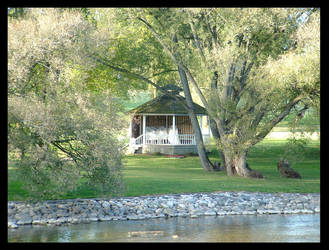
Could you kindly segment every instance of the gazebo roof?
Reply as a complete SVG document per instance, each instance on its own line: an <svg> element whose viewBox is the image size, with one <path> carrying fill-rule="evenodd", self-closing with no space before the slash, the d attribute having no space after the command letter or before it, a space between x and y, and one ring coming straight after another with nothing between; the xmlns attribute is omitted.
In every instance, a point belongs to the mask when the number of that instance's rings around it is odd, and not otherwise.
<svg viewBox="0 0 329 250"><path fill-rule="evenodd" d="M133 109L127 112L134 114L188 114L188 113L184 106L178 101L172 97L171 97L167 95L161 95L157 97ZM206 109L199 105L195 103L193 103L193 107L195 112L195 114L200 114L207 115L207 113ZM185 101L185 98L179 95L177 95L177 97L184 101Z"/></svg>

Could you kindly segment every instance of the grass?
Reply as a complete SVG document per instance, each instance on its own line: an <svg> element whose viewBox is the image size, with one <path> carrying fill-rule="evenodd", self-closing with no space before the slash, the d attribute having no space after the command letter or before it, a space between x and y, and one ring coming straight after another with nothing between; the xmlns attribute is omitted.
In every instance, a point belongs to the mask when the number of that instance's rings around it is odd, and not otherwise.
<svg viewBox="0 0 329 250"><path fill-rule="evenodd" d="M284 140L274 140L266 139L251 150L248 156L248 164L254 169L260 171L263 175L265 179L256 179L226 176L226 172L205 172L202 168L198 157L173 158L169 158L165 156L145 155L129 155L124 157L124 166L123 173L126 189L123 196L136 196L157 194L178 193L223 191L280 192L296 192L307 193L320 192L320 145L319 141L313 141L307 145L303 161L298 162L292 166L297 171L301 174L302 179L291 179L281 178L277 170L276 165L284 150ZM28 198L28 193L22 188L22 184L19 180L15 179L15 169L9 168L8 173L8 200L23 200ZM86 198L99 197L99 194L86 186L83 186L74 193L69 193L59 199L78 198ZM211 149L210 159L218 161L219 158L213 145Z"/></svg>

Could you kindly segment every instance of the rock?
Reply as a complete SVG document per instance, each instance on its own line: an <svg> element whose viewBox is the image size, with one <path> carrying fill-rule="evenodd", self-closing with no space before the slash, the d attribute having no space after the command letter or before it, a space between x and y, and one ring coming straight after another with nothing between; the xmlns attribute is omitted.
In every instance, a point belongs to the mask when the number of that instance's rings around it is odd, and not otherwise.
<svg viewBox="0 0 329 250"><path fill-rule="evenodd" d="M271 214L279 214L282 212L280 210L276 209L271 209L266 211L268 212L266 213Z"/></svg>
<svg viewBox="0 0 329 250"><path fill-rule="evenodd" d="M36 219L38 220L34 220L33 219L32 224L37 225L46 225L47 224L47 220L43 219Z"/></svg>
<svg viewBox="0 0 329 250"><path fill-rule="evenodd" d="M102 207L107 210L111 208L111 204L109 202L105 201L102 203Z"/></svg>
<svg viewBox="0 0 329 250"><path fill-rule="evenodd" d="M203 193L176 195L150 196L128 198L119 198L104 200L87 199L85 200L78 199L73 201L47 201L30 204L26 204L23 202L8 202L8 228L15 228L19 226L28 224L37 225L61 225L64 223L89 223L93 221L122 220L132 220L152 218L180 216L195 218L199 216L217 216L241 214L249 215L256 214L270 214L281 213L285 214L302 213L320 213L320 198L319 194L299 194L287 193L273 194L269 193L227 192L214 192L212 193Z"/></svg>
<svg viewBox="0 0 329 250"><path fill-rule="evenodd" d="M15 224L19 225L23 225L30 224L32 223L32 217L28 214L24 214L22 215L18 214L18 215L14 217L17 219L17 223Z"/></svg>
<svg viewBox="0 0 329 250"><path fill-rule="evenodd" d="M107 215L103 216L101 216L99 217L99 221L107 221L112 220L112 217Z"/></svg>
<svg viewBox="0 0 329 250"><path fill-rule="evenodd" d="M207 205L209 208L214 208L216 205L216 203L214 202L209 201Z"/></svg>
<svg viewBox="0 0 329 250"><path fill-rule="evenodd" d="M128 215L127 218L129 220L137 220L141 218L135 215Z"/></svg>
<svg viewBox="0 0 329 250"><path fill-rule="evenodd" d="M60 222L56 219L52 218L53 219L49 219L47 223L50 224L56 224Z"/></svg>
<svg viewBox="0 0 329 250"><path fill-rule="evenodd" d="M207 210L204 214L204 215L211 216L217 215L216 214L216 212L212 210Z"/></svg>
<svg viewBox="0 0 329 250"><path fill-rule="evenodd" d="M304 209L300 211L303 213L308 214L314 213L313 212L313 211L308 209Z"/></svg>
<svg viewBox="0 0 329 250"><path fill-rule="evenodd" d="M72 217L68 219L68 222L74 224L76 224L83 221L79 218L75 217Z"/></svg>
<svg viewBox="0 0 329 250"><path fill-rule="evenodd" d="M289 214L293 213L293 210L289 209L285 209L285 211L284 209L282 213L285 214Z"/></svg>
<svg viewBox="0 0 329 250"><path fill-rule="evenodd" d="M266 212L266 210L261 209L257 209L256 212L258 214L265 214Z"/></svg>
<svg viewBox="0 0 329 250"><path fill-rule="evenodd" d="M163 211L164 215L166 216L170 216L171 217L175 216L175 214L174 210L169 208L165 208Z"/></svg>
<svg viewBox="0 0 329 250"><path fill-rule="evenodd" d="M8 228L14 229L19 227L18 226L18 225L12 222L9 222L8 220Z"/></svg>
<svg viewBox="0 0 329 250"><path fill-rule="evenodd" d="M59 204L58 203L57 208L62 209L66 209L66 205L62 204Z"/></svg>
<svg viewBox="0 0 329 250"><path fill-rule="evenodd" d="M204 206L208 206L208 201L204 200L199 200L198 203L198 205Z"/></svg>
<svg viewBox="0 0 329 250"><path fill-rule="evenodd" d="M184 210L185 208L186 210L186 205L182 203L178 204L178 209Z"/></svg>
<svg viewBox="0 0 329 250"><path fill-rule="evenodd" d="M89 215L88 213L88 218L98 218L98 214L94 213L90 213ZM84 215L83 217L85 217Z"/></svg>
<svg viewBox="0 0 329 250"><path fill-rule="evenodd" d="M224 211L218 211L216 212L217 216L222 216L228 214Z"/></svg>
<svg viewBox="0 0 329 250"><path fill-rule="evenodd" d="M174 201L173 200L169 200L167 203L167 205L170 209L171 208L174 206Z"/></svg>
<svg viewBox="0 0 329 250"><path fill-rule="evenodd" d="M298 203L296 207L298 209L303 209L304 207L305 206L301 203Z"/></svg>
<svg viewBox="0 0 329 250"><path fill-rule="evenodd" d="M159 208L160 209L156 209L155 212L157 216L164 216L163 211L163 210Z"/></svg>

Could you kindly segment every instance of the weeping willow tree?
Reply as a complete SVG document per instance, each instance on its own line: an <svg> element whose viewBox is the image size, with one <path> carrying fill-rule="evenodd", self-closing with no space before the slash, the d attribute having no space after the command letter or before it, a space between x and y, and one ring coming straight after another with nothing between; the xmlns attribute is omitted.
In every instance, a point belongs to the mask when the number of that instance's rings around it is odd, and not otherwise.
<svg viewBox="0 0 329 250"><path fill-rule="evenodd" d="M105 42L95 54L88 52L92 46L85 49L92 59L110 70L113 75L118 74L117 80L123 85L140 82L148 83L163 92L161 85L167 81L183 87L186 100L185 106L189 113L194 131L198 135L199 127L197 121L193 122L192 96L191 91L196 93L195 102L199 102L206 108L211 119L211 128L228 175L237 175L245 177L262 177L261 173L254 172L247 164L248 151L263 138L293 110L297 117L311 107L318 107L320 93L319 66L319 9L275 8L135 8L123 9L101 9L93 10L99 22ZM205 154L202 137L196 136L199 155L202 165L206 171L214 170ZM117 46L108 46L114 42Z"/></svg>
<svg viewBox="0 0 329 250"><path fill-rule="evenodd" d="M320 56L319 38L320 34L319 11L315 9L269 8L244 8L206 9L190 8L180 9L162 8L158 9L144 9L135 11L134 15L141 23L145 25L162 46L164 52L180 70L182 82L194 89L199 99L207 110L213 122L213 134L215 135L217 148L221 152L226 169L228 175L238 175L244 177L255 177L262 178L262 174L253 170L247 164L248 151L256 144L264 139L266 135L294 109L298 116L310 107L318 107L320 94L320 74L319 70Z"/></svg>
<svg viewBox="0 0 329 250"><path fill-rule="evenodd" d="M121 124L117 106L110 88L106 91L99 88L97 92L90 87L93 83L93 75L89 72L96 65L82 57L84 41L92 38L96 28L82 16L80 11L74 10L52 9L42 9L36 8L27 10L22 18L9 17L8 22L8 152L16 164L18 174L32 197L37 198L55 198L67 192L76 190L84 180L91 186L107 195L111 195L122 191L123 186L121 173L122 163L121 144L118 139ZM102 80L101 75L98 79Z"/></svg>

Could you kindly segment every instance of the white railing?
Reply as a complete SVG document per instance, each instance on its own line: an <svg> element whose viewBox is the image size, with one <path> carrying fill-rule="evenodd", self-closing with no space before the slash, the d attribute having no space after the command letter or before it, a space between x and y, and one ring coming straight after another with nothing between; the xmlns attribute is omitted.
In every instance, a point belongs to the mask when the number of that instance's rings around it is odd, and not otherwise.
<svg viewBox="0 0 329 250"><path fill-rule="evenodd" d="M163 134L160 136L156 136L152 134L146 134L145 141L146 144L163 145L169 144L173 144L173 142L172 137L168 134Z"/></svg>
<svg viewBox="0 0 329 250"><path fill-rule="evenodd" d="M193 145L197 144L195 142L195 135L193 134L179 134L178 136L178 140L175 142L179 145Z"/></svg>
<svg viewBox="0 0 329 250"><path fill-rule="evenodd" d="M131 138L130 141L130 145L142 145L143 143L143 135L138 136L140 137L135 138Z"/></svg>
<svg viewBox="0 0 329 250"><path fill-rule="evenodd" d="M156 145L196 145L195 136L194 134L180 134L176 135L170 134L163 134L160 136L156 136L152 134L146 134L145 139L145 144ZM143 145L143 135L138 136L140 137L130 139L130 145ZM210 135L208 134L204 134L203 136L204 144L208 144L210 139Z"/></svg>
<svg viewBox="0 0 329 250"><path fill-rule="evenodd" d="M160 137L156 137L152 135L146 135L146 138L145 142L146 144L159 145L169 145L167 144L176 145L195 145L195 138L194 134L184 134L174 135L166 134L168 135L163 135Z"/></svg>

